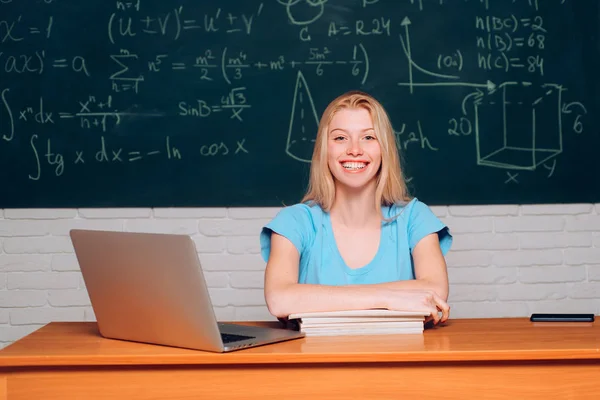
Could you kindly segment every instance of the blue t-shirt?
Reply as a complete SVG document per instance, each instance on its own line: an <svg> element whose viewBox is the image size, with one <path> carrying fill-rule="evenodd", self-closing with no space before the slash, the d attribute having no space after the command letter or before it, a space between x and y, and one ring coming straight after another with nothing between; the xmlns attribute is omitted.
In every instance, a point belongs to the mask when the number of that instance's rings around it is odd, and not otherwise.
<svg viewBox="0 0 600 400"><path fill-rule="evenodd" d="M442 223L425 204L414 198L408 204L382 207L382 212L385 218L396 216L391 222L382 221L380 244L376 255L367 265L355 269L348 267L338 250L334 236L329 213L324 212L318 205L297 204L283 208L262 230L260 234L261 253L264 260L268 262L271 246L271 233L275 232L289 239L300 253L299 278L298 283L331 285L372 284L403 280L415 279L412 251L418 242L426 235L437 232L439 238L442 254L446 254L451 247L452 237L447 226Z"/></svg>

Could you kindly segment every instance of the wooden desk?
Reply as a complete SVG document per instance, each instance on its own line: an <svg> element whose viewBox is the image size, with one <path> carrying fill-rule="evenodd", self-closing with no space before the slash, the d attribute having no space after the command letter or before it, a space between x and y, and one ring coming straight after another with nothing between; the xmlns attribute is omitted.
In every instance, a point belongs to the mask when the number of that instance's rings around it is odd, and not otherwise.
<svg viewBox="0 0 600 400"><path fill-rule="evenodd" d="M272 399L425 399L596 399L600 398L600 323L534 324L523 318L452 320L445 325L428 330L422 335L405 335L358 337L311 337L224 354L220 354L105 339L99 336L95 323L51 323L0 351L0 399L167 399L181 398L200 399L238 399L249 398Z"/></svg>

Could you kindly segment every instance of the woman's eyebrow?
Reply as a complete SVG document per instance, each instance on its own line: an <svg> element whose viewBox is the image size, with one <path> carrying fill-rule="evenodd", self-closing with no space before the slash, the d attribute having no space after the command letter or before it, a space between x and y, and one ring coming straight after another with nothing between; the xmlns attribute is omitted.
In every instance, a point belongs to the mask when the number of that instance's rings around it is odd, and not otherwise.
<svg viewBox="0 0 600 400"><path fill-rule="evenodd" d="M332 133L337 130L347 133L349 131L342 128L335 128L331 130L330 129L329 133ZM360 130L360 132L374 131L376 129L372 128L367 128Z"/></svg>

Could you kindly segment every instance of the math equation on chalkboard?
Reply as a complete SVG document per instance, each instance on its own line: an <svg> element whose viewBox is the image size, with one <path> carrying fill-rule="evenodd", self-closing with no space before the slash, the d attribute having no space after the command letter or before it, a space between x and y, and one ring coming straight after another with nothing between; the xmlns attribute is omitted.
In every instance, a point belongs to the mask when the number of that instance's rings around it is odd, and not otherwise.
<svg viewBox="0 0 600 400"><path fill-rule="evenodd" d="M597 76L600 66L598 3L569 0L229 0L196 1L0 0L0 178L4 186L0 207L279 206L299 201L305 191L321 113L332 99L349 90L363 90L378 99L388 111L410 193L432 204L564 203L600 201L600 163L595 159L600 140L598 123L600 88Z"/></svg>

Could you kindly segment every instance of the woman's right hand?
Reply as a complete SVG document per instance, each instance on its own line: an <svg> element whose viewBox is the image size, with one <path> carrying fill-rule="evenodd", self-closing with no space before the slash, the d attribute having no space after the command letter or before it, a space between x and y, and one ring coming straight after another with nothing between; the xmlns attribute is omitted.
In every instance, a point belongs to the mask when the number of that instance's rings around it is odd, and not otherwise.
<svg viewBox="0 0 600 400"><path fill-rule="evenodd" d="M407 311L414 311L423 312L430 315L427 320L433 319L434 323L445 322L449 317L450 306L446 302L432 290L410 289L390 289L385 295L386 308L390 310ZM438 315L441 310L442 316Z"/></svg>

